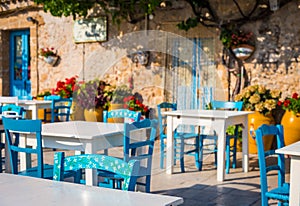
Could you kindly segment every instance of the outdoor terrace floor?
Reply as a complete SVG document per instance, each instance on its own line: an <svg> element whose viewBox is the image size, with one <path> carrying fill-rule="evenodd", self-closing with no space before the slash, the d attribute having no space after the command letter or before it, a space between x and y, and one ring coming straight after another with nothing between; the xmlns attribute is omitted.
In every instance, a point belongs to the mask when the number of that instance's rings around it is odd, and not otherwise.
<svg viewBox="0 0 300 206"><path fill-rule="evenodd" d="M260 198L260 185L257 155L252 154L250 155L249 170L248 174L243 172L241 166L241 152L238 153L238 162L237 169L231 169L229 174L225 175L226 179L223 183L216 180L216 169L213 162L213 155L209 155L205 157L203 168L203 171L197 171L195 166L193 157L185 156L185 173L180 173L179 162L175 167L175 173L172 175L167 175L164 170L159 169L159 141L157 141L155 145L155 150L153 162L151 189L151 193L171 195L183 197L184 201L184 206L253 206L257 206L261 205ZM44 155L45 163L49 163L53 164L53 157L54 151L51 149L45 149ZM122 156L122 147L109 149L109 155ZM271 185L277 185L277 176L271 174L272 181L270 181ZM287 171L286 180L289 181L289 159L286 165ZM73 155L75 152L67 152L67 155ZM270 201L271 205L278 205L271 201ZM33 161L37 161L34 158Z"/></svg>

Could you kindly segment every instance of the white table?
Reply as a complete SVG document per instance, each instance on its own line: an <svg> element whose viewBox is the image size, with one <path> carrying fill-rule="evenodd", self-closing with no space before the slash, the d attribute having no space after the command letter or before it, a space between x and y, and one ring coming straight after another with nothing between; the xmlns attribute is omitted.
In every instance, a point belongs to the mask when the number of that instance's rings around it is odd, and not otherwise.
<svg viewBox="0 0 300 206"><path fill-rule="evenodd" d="M117 124L113 123L93 122L79 121L71 121L67 122L60 122L44 124L42 126L42 138L43 147L60 149L67 150L83 151L86 154L92 154L97 152L97 151L119 146L123 146L123 135L124 125L121 123ZM91 169L86 169L86 185L97 185L97 176L96 171L92 171ZM35 138L29 135L28 135L21 138L20 143L24 148L25 145L30 146L35 146L36 142ZM20 153L20 165L21 171L25 169L31 164L25 159L27 159L25 154Z"/></svg>
<svg viewBox="0 0 300 206"><path fill-rule="evenodd" d="M225 171L225 154L226 134L226 130L228 126L238 124L243 124L242 142L243 158L243 168L244 172L248 172L249 157L248 148L248 115L254 112L242 111L235 111L213 110L177 110L175 111L164 112L165 115L167 115L167 146L166 169L166 174L173 174L174 142L173 137L175 129L181 124L186 125L209 126L216 131L218 135L217 172L217 181L224 181Z"/></svg>
<svg viewBox="0 0 300 206"><path fill-rule="evenodd" d="M299 174L300 170L300 141L284 147L276 150L276 153L282 154L289 155L291 156L290 173L290 196L289 205L292 206L299 206L300 204L300 178Z"/></svg>
<svg viewBox="0 0 300 206"><path fill-rule="evenodd" d="M0 192L1 206L15 206L19 205L26 206L36 206L40 205L47 206L69 205L76 206L84 206L82 205L93 206L105 205L112 206L141 206L139 205L148 206L175 206L183 203L183 199L179 197L163 195L137 192L131 192L98 187L94 187L66 182L60 182L38 178L34 178L25 176L20 176L4 173L0 173Z"/></svg>
<svg viewBox="0 0 300 206"><path fill-rule="evenodd" d="M18 103L18 105L23 107L25 110L29 110L32 111L32 119L38 119L38 110L41 109L46 109L51 108L51 105L52 101L50 100L19 100Z"/></svg>

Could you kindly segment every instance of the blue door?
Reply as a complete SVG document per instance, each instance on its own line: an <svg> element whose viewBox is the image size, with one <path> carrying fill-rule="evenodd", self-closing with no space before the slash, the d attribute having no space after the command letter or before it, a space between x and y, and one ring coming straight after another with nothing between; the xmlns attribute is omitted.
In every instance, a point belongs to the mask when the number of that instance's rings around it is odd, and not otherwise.
<svg viewBox="0 0 300 206"><path fill-rule="evenodd" d="M30 66L30 53L29 40L30 34L29 30L17 30L19 31L14 31L10 33L10 96L31 96L31 89Z"/></svg>

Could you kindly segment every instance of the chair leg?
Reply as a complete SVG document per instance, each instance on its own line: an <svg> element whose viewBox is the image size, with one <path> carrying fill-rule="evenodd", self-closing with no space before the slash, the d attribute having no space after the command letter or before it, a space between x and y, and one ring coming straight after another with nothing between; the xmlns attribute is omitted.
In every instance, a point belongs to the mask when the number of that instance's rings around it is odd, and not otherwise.
<svg viewBox="0 0 300 206"><path fill-rule="evenodd" d="M151 175L147 175L146 177L145 184L145 191L146 193L150 193L150 187L151 179Z"/></svg>
<svg viewBox="0 0 300 206"><path fill-rule="evenodd" d="M180 164L181 172L183 173L185 172L184 165L184 140L183 136L180 136Z"/></svg>
<svg viewBox="0 0 300 206"><path fill-rule="evenodd" d="M227 138L226 141L226 164L225 162L226 166L225 166L226 168L226 174L228 174L230 169L230 138Z"/></svg>
<svg viewBox="0 0 300 206"><path fill-rule="evenodd" d="M200 151L200 139L199 134L196 138L195 147L195 163L196 167L200 172L200 159L199 161L200 157L199 159Z"/></svg>
<svg viewBox="0 0 300 206"><path fill-rule="evenodd" d="M207 136L205 135L200 135L199 144L199 171L202 171L203 159L203 144L204 138Z"/></svg>
<svg viewBox="0 0 300 206"><path fill-rule="evenodd" d="M165 152L164 143L164 139L160 139L160 168L163 169L164 167L164 158Z"/></svg>
<svg viewBox="0 0 300 206"><path fill-rule="evenodd" d="M232 151L233 155L232 155L233 157L232 168L234 168L235 170L236 166L236 154L237 150L236 152L237 148L237 139L238 138L234 137L234 143Z"/></svg>

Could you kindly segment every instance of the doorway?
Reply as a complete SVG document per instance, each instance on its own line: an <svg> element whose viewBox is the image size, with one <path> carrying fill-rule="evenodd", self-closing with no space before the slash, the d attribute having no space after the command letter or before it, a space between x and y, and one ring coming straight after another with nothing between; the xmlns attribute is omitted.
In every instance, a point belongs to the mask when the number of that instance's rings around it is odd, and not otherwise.
<svg viewBox="0 0 300 206"><path fill-rule="evenodd" d="M31 87L30 64L30 43L29 45L30 37L30 30L19 30L17 31L12 31L10 34L10 96L17 96L22 97L31 95Z"/></svg>

